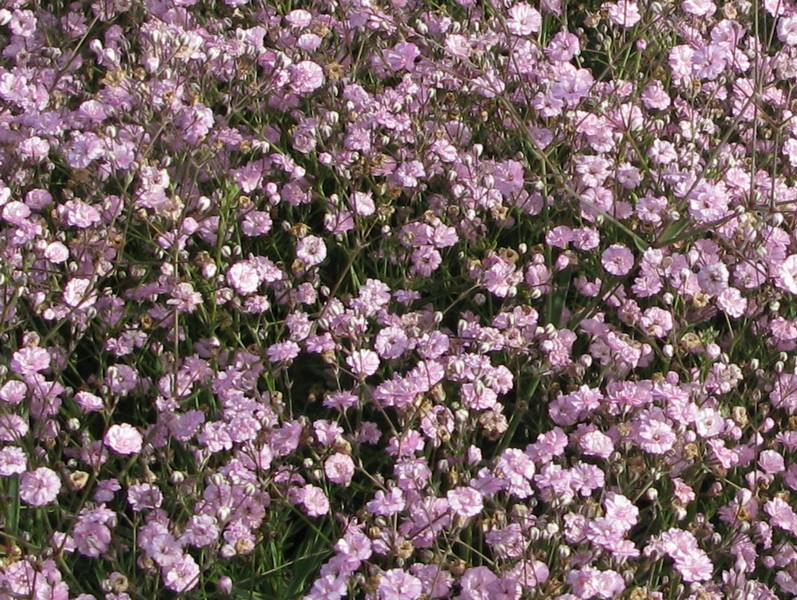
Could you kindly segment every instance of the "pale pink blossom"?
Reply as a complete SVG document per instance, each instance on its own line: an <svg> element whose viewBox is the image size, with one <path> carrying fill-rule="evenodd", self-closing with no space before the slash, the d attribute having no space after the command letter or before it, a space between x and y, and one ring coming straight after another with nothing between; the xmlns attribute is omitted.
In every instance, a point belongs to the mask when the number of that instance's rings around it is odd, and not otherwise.
<svg viewBox="0 0 797 600"><path fill-rule="evenodd" d="M423 587L420 580L401 569L396 568L384 572L381 576L378 589L378 594L379 600L415 600L421 597L423 591Z"/></svg>
<svg viewBox="0 0 797 600"><path fill-rule="evenodd" d="M245 295L254 293L258 288L262 281L256 265L251 261L241 261L231 266L227 273L226 279L228 284L239 293Z"/></svg>
<svg viewBox="0 0 797 600"><path fill-rule="evenodd" d="M378 368L380 363L379 357L377 353L370 350L357 350L345 359L347 364L351 368L354 375L360 378L366 377L374 374Z"/></svg>
<svg viewBox="0 0 797 600"><path fill-rule="evenodd" d="M74 308L86 309L94 305L97 300L97 296L96 292L92 287L92 283L89 279L81 278L76 278L68 282L64 289L63 295L64 303L68 306Z"/></svg>
<svg viewBox="0 0 797 600"><path fill-rule="evenodd" d="M304 61L291 65L289 69L291 76L291 90L297 94L309 94L324 85L325 79L324 72L321 66L311 61Z"/></svg>
<svg viewBox="0 0 797 600"><path fill-rule="evenodd" d="M126 423L111 425L104 437L104 442L106 446L115 452L122 455L129 455L139 453L143 446L143 437L139 431L133 426Z"/></svg>
<svg viewBox="0 0 797 600"><path fill-rule="evenodd" d="M606 249L603 253L601 259L602 264L608 273L617 276L623 276L628 274L634 266L634 255L628 248L620 244L613 244Z"/></svg>
<svg viewBox="0 0 797 600"><path fill-rule="evenodd" d="M340 485L347 486L351 483L355 470L355 466L354 462L350 456L342 453L336 453L327 458L324 464L324 471L330 481Z"/></svg>
<svg viewBox="0 0 797 600"><path fill-rule="evenodd" d="M46 467L40 467L34 470L24 473L21 477L19 491L19 496L22 501L32 506L43 506L54 502L62 486L61 481L56 472Z"/></svg>
<svg viewBox="0 0 797 600"><path fill-rule="evenodd" d="M510 17L507 21L507 27L511 33L517 36L525 36L540 31L542 20L540 13L529 4L521 2L510 8L508 12Z"/></svg>
<svg viewBox="0 0 797 600"><path fill-rule="evenodd" d="M104 403L101 397L86 391L80 391L75 394L74 399L77 404L87 412L99 411L104 408Z"/></svg>
<svg viewBox="0 0 797 600"><path fill-rule="evenodd" d="M716 5L710 0L684 0L681 5L684 11L692 15L700 17L705 17L711 14L713 14L716 9Z"/></svg>
<svg viewBox="0 0 797 600"><path fill-rule="evenodd" d="M777 31L778 39L788 46L793 46L797 45L797 14L793 14L791 15L782 17L778 19Z"/></svg>
<svg viewBox="0 0 797 600"><path fill-rule="evenodd" d="M310 267L321 264L325 259L327 255L327 248L322 238L312 235L307 235L299 240L296 249L296 255L299 260L303 262L305 266Z"/></svg>
<svg viewBox="0 0 797 600"><path fill-rule="evenodd" d="M464 486L454 489L447 492L447 499L452 510L458 515L464 518L475 517L481 513L483 506L482 496L478 491L471 487Z"/></svg>
<svg viewBox="0 0 797 600"><path fill-rule="evenodd" d="M792 294L797 294L797 254L791 254L781 264L778 270L776 280L776 284L779 288Z"/></svg>
<svg viewBox="0 0 797 600"><path fill-rule="evenodd" d="M608 11L609 19L617 25L627 28L634 27L641 19L641 17L637 3L630 0L619 0L618 2L612 3L607 3L603 4L603 8Z"/></svg>

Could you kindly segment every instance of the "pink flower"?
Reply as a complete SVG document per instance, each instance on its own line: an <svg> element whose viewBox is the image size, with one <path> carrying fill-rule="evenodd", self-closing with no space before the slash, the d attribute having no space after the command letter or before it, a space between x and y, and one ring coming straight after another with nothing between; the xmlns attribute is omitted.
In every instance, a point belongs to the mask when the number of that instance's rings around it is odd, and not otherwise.
<svg viewBox="0 0 797 600"><path fill-rule="evenodd" d="M42 162L48 156L50 149L50 145L47 140L43 139L38 136L33 136L22 141L17 148L17 152L23 160L28 160L34 163Z"/></svg>
<svg viewBox="0 0 797 600"><path fill-rule="evenodd" d="M196 562L190 554L183 554L179 559L163 569L163 577L166 587L178 593L183 593L197 586L200 576L200 569Z"/></svg>
<svg viewBox="0 0 797 600"><path fill-rule="evenodd" d="M325 473L330 481L340 485L347 486L351 483L355 470L355 466L354 462L350 456L342 453L337 453L332 455L325 461L324 468Z"/></svg>
<svg viewBox="0 0 797 600"><path fill-rule="evenodd" d="M358 405L360 399L356 395L350 392L338 391L340 392L334 392L330 394L324 399L323 404L326 408L330 408L343 411Z"/></svg>
<svg viewBox="0 0 797 600"><path fill-rule="evenodd" d="M704 181L697 185L689 196L689 213L697 223L708 223L721 219L728 212L729 198L728 192L724 183L712 184Z"/></svg>
<svg viewBox="0 0 797 600"><path fill-rule="evenodd" d="M716 5L709 0L684 0L682 7L684 11L695 16L704 17L714 13L716 9Z"/></svg>
<svg viewBox="0 0 797 600"><path fill-rule="evenodd" d="M582 568L570 571L567 577L567 582L571 585L573 592L577 597L586 599L596 596L607 598L611 596L604 595L610 591L604 587L604 583L601 571L591 566L584 566Z"/></svg>
<svg viewBox="0 0 797 600"><path fill-rule="evenodd" d="M677 551L672 553L675 563L675 568L681 575L685 582L689 583L699 581L707 581L711 578L713 571L713 565L707 554L702 550L698 548L694 548L685 552Z"/></svg>
<svg viewBox="0 0 797 600"><path fill-rule="evenodd" d="M324 73L322 67L311 61L303 61L290 66L289 70L291 77L291 90L297 94L309 94L324 85L325 79Z"/></svg>
<svg viewBox="0 0 797 600"><path fill-rule="evenodd" d="M297 495L300 502L303 505L308 516L315 517L323 516L329 512L330 508L329 500L323 490L317 486L310 484L302 488Z"/></svg>
<svg viewBox="0 0 797 600"><path fill-rule="evenodd" d="M381 330L378 334L374 342L374 347L381 358L388 359L394 359L399 357L411 347L411 343L403 329L395 326L391 326Z"/></svg>
<svg viewBox="0 0 797 600"><path fill-rule="evenodd" d="M262 281L256 265L251 261L242 261L235 264L228 270L226 278L229 285L234 288L237 292L244 295L254 293L258 288Z"/></svg>
<svg viewBox="0 0 797 600"><path fill-rule="evenodd" d="M606 517L622 525L626 531L637 524L639 515L639 509L624 495L613 492L608 492L604 501L605 511Z"/></svg>
<svg viewBox="0 0 797 600"><path fill-rule="evenodd" d="M415 44L406 42L399 42L392 49L384 51L384 57L390 69L396 72L403 70L412 71L415 67L415 61L421 54L419 49Z"/></svg>
<svg viewBox="0 0 797 600"><path fill-rule="evenodd" d="M747 299L743 297L738 289L732 287L728 287L721 292L717 298L717 306L730 317L736 318L740 318L744 313L747 308Z"/></svg>
<svg viewBox="0 0 797 600"><path fill-rule="evenodd" d="M274 363L282 363L289 362L296 358L299 355L300 349L299 345L293 341L285 341L274 344L268 348L266 354L270 361Z"/></svg>
<svg viewBox="0 0 797 600"><path fill-rule="evenodd" d="M644 451L654 454L663 454L671 449L674 445L676 440L676 436L671 426L661 420L649 419L641 423L638 432L639 445Z"/></svg>
<svg viewBox="0 0 797 600"><path fill-rule="evenodd" d="M2 218L11 224L19 226L26 222L27 218L31 215L31 210L29 206L19 201L10 201L3 206L2 211Z"/></svg>
<svg viewBox="0 0 797 600"><path fill-rule="evenodd" d="M776 277L776 284L779 288L792 294L797 294L797 254L791 254L781 264Z"/></svg>
<svg viewBox="0 0 797 600"><path fill-rule="evenodd" d="M673 328L673 320L670 312L658 307L652 307L644 311L639 325L642 325L649 335L659 338L665 337Z"/></svg>
<svg viewBox="0 0 797 600"><path fill-rule="evenodd" d="M614 444L609 436L597 430L586 433L580 438L580 447L585 455L597 456L604 459L608 459L614 449Z"/></svg>
<svg viewBox="0 0 797 600"><path fill-rule="evenodd" d="M85 309L95 305L97 298L97 294L92 288L90 279L76 278L68 282L64 289L63 296L64 302L68 307Z"/></svg>
<svg viewBox="0 0 797 600"><path fill-rule="evenodd" d="M608 11L610 20L617 25L628 28L632 27L640 21L641 17L637 3L626 0L620 0L615 3L606 3L601 6Z"/></svg>
<svg viewBox="0 0 797 600"><path fill-rule="evenodd" d="M27 456L21 448L14 446L8 446L0 449L0 476L5 477L23 473L27 470Z"/></svg>
<svg viewBox="0 0 797 600"><path fill-rule="evenodd" d="M171 298L166 301L167 305L174 306L178 311L188 313L194 312L198 306L202 303L202 295L196 291L191 283L183 282L174 287L171 292Z"/></svg>
<svg viewBox="0 0 797 600"><path fill-rule="evenodd" d="M128 490L128 500L134 512L140 512L144 510L149 510L159 508L163 500L163 495L157 486L149 483L138 483L130 486Z"/></svg>
<svg viewBox="0 0 797 600"><path fill-rule="evenodd" d="M356 191L349 197L349 205L354 213L360 216L369 216L375 214L376 208L371 192L364 192Z"/></svg>
<svg viewBox="0 0 797 600"><path fill-rule="evenodd" d="M459 598L471 600L486 600L490 599L489 588L498 578L488 567L481 566L471 568L467 570L460 580L460 584L463 593Z"/></svg>
<svg viewBox="0 0 797 600"><path fill-rule="evenodd" d="M663 110L670 107L670 96L659 81L650 82L642 93L642 103L649 109ZM671 146L673 145L665 140L654 140L654 145L658 142L661 144L665 143Z"/></svg>
<svg viewBox="0 0 797 600"><path fill-rule="evenodd" d="M49 243L44 252L45 259L54 264L60 264L66 261L69 257L69 249L62 243L58 241Z"/></svg>
<svg viewBox="0 0 797 600"><path fill-rule="evenodd" d="M507 28L513 35L520 36L525 36L539 31L541 27L542 21L541 14L529 4L521 2L510 8L508 12L510 17L507 21Z"/></svg>
<svg viewBox="0 0 797 600"><path fill-rule="evenodd" d="M782 499L777 497L770 500L765 504L764 509L771 519L771 523L775 526L797 535L797 515L788 503Z"/></svg>
<svg viewBox="0 0 797 600"><path fill-rule="evenodd" d="M602 255L602 263L607 272L616 276L623 276L629 273L634 265L634 254L626 247L619 244L613 244L606 249Z"/></svg>
<svg viewBox="0 0 797 600"><path fill-rule="evenodd" d="M209 546L217 541L220 533L216 517L204 514L202 515L193 515L190 519L183 533L180 538L180 542L199 548Z"/></svg>
<svg viewBox="0 0 797 600"><path fill-rule="evenodd" d="M764 472L770 474L774 474L782 472L785 470L785 464L783 456L774 450L764 450L759 457L758 463Z"/></svg>
<svg viewBox="0 0 797 600"><path fill-rule="evenodd" d="M466 518L478 516L481 512L483 507L483 503L481 494L473 488L465 486L454 489L447 492L447 497L449 505L454 512L461 517Z"/></svg>
<svg viewBox="0 0 797 600"><path fill-rule="evenodd" d="M398 488L391 488L387 495L383 490L379 490L374 494L374 499L367 503L366 507L368 511L375 515L384 516L389 516L401 512L405 507L405 502L403 492Z"/></svg>
<svg viewBox="0 0 797 600"><path fill-rule="evenodd" d="M104 436L104 442L106 446L115 452L122 455L129 455L139 453L143 446L143 437L139 431L133 426L126 423L111 426Z"/></svg>
<svg viewBox="0 0 797 600"><path fill-rule="evenodd" d="M369 350L359 350L354 352L346 358L346 362L352 370L353 374L359 378L363 378L374 374L377 370L380 363L380 359L376 352Z"/></svg>
<svg viewBox="0 0 797 600"><path fill-rule="evenodd" d="M420 580L401 569L390 569L382 574L379 584L378 591L379 600L414 600L420 597L423 591L423 587Z"/></svg>
<svg viewBox="0 0 797 600"><path fill-rule="evenodd" d="M46 349L35 347L30 348L22 348L14 353L9 365L13 372L23 376L33 375L35 373L46 371L50 365L50 356Z"/></svg>
<svg viewBox="0 0 797 600"><path fill-rule="evenodd" d="M183 130L183 136L186 142L193 145L204 139L214 125L214 115L211 109L201 104L196 104L182 110L176 120L176 124Z"/></svg>
<svg viewBox="0 0 797 600"><path fill-rule="evenodd" d="M778 22L777 31L778 39L788 46L793 46L797 45L797 15L791 15L786 17L781 17Z"/></svg>
<svg viewBox="0 0 797 600"><path fill-rule="evenodd" d="M29 429L28 420L23 418L18 415L10 413L0 414L0 441L9 442L15 442L23 438L28 433Z"/></svg>
<svg viewBox="0 0 797 600"><path fill-rule="evenodd" d="M680 503L685 506L696 499L696 495L691 487L683 482L680 478L673 479L674 490L674 494Z"/></svg>
<svg viewBox="0 0 797 600"><path fill-rule="evenodd" d="M93 206L80 200L68 200L59 210L68 226L83 229L88 228L101 222L101 213Z"/></svg>
<svg viewBox="0 0 797 600"><path fill-rule="evenodd" d="M327 255L327 250L326 246L321 238L313 235L308 235L299 240L296 250L296 254L298 259L303 262L305 266L309 267L321 264L325 259Z"/></svg>
<svg viewBox="0 0 797 600"><path fill-rule="evenodd" d="M18 404L24 400L27 394L28 389L26 384L22 381L16 380L9 380L0 389L0 400L9 404Z"/></svg>
<svg viewBox="0 0 797 600"><path fill-rule="evenodd" d="M74 399L79 406L84 410L88 412L99 411L104 408L104 401L98 396L89 392L81 391L75 394Z"/></svg>
<svg viewBox="0 0 797 600"><path fill-rule="evenodd" d="M20 483L19 492L20 499L27 504L34 506L43 506L54 502L61 489L61 481L56 472L46 467L40 467L32 471L22 474Z"/></svg>

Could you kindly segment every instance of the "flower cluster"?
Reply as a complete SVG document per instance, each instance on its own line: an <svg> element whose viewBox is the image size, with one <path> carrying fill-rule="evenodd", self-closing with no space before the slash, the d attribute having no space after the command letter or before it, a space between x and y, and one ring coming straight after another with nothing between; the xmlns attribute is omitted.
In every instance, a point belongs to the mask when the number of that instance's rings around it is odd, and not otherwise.
<svg viewBox="0 0 797 600"><path fill-rule="evenodd" d="M797 595L797 454L797 237L795 233L797 6L790 2L636 1L586 3L449 0L258 2L250 0L101 0L79 3L3 0L0 4L0 492L3 507L0 598L127 600L171 595L390 600L429 598L520 600L787 598Z"/></svg>

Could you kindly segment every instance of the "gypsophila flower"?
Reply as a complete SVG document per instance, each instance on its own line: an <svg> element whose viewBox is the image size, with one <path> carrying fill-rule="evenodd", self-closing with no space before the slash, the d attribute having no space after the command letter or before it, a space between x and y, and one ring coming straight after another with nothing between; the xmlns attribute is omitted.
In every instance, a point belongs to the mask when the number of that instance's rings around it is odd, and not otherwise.
<svg viewBox="0 0 797 600"><path fill-rule="evenodd" d="M327 255L327 250L323 240L316 236L308 235L299 240L296 250L296 255L299 260L303 262L306 267L311 267L321 264L325 259Z"/></svg>
<svg viewBox="0 0 797 600"><path fill-rule="evenodd" d="M797 15L791 15L778 18L777 31L778 39L785 44L789 46L793 46L797 45Z"/></svg>
<svg viewBox="0 0 797 600"><path fill-rule="evenodd" d="M452 510L460 516L466 518L477 516L481 513L483 506L482 498L480 493L474 489L469 487L462 487L449 491L446 496Z"/></svg>
<svg viewBox="0 0 797 600"><path fill-rule="evenodd" d="M540 13L529 4L521 2L511 7L508 12L510 18L507 21L507 27L512 34L519 36L525 36L539 31L542 23L542 19Z"/></svg>
<svg viewBox="0 0 797 600"><path fill-rule="evenodd" d="M329 512L330 508L329 500L324 492L321 488L314 485L306 485L299 494L299 500L304 507L308 516L315 517L323 516Z"/></svg>
<svg viewBox="0 0 797 600"><path fill-rule="evenodd" d="M183 282L174 287L171 293L171 298L167 300L167 304L175 307L178 311L188 313L194 312L198 306L202 303L202 295L196 291L191 283Z"/></svg>
<svg viewBox="0 0 797 600"><path fill-rule="evenodd" d="M133 511L138 512L159 508L163 501L163 496L160 490L155 485L148 483L132 484L128 489L128 501Z"/></svg>
<svg viewBox="0 0 797 600"><path fill-rule="evenodd" d="M229 285L239 293L245 295L254 293L259 287L261 283L261 278L255 265L250 261L245 261L234 264L228 271L226 278Z"/></svg>
<svg viewBox="0 0 797 600"><path fill-rule="evenodd" d="M374 352L370 350L357 350L347 357L346 362L356 377L363 378L374 374L378 368L380 363L379 356Z"/></svg>
<svg viewBox="0 0 797 600"><path fill-rule="evenodd" d="M23 473L20 479L19 490L19 496L22 501L32 506L39 507L55 502L56 498L62 487L61 481L56 472L46 467L39 467L37 469Z"/></svg>
<svg viewBox="0 0 797 600"><path fill-rule="evenodd" d="M797 253L789 256L780 264L777 276L777 285L782 289L792 294L797 294Z"/></svg>
<svg viewBox="0 0 797 600"><path fill-rule="evenodd" d="M610 20L617 25L629 28L637 24L641 19L638 4L629 0L619 0L618 2L612 3L606 3L602 5L604 9L608 11Z"/></svg>
<svg viewBox="0 0 797 600"><path fill-rule="evenodd" d="M103 438L106 446L118 454L125 455L137 454L143 448L143 436L136 428L129 424L124 423L112 425L108 430Z"/></svg>
<svg viewBox="0 0 797 600"><path fill-rule="evenodd" d="M411 600L419 598L423 590L422 584L420 580L401 569L391 569L384 572L380 577L378 592L379 600Z"/></svg>
<svg viewBox="0 0 797 600"><path fill-rule="evenodd" d="M304 61L290 66L291 80L291 90L298 94L308 94L323 86L325 81L324 72L321 66L311 61Z"/></svg>
<svg viewBox="0 0 797 600"><path fill-rule="evenodd" d="M615 276L623 276L629 273L633 267L634 263L634 257L632 252L625 246L618 244L613 244L606 249L602 254L601 261L606 271Z"/></svg>
<svg viewBox="0 0 797 600"><path fill-rule="evenodd" d="M337 453L328 457L324 464L324 471L330 481L340 485L347 486L350 484L354 474L355 466L351 457L345 454Z"/></svg>
<svg viewBox="0 0 797 600"><path fill-rule="evenodd" d="M27 469L27 454L20 448L12 446L8 446L0 449L0 476L7 477L24 473Z"/></svg>
<svg viewBox="0 0 797 600"><path fill-rule="evenodd" d="M89 412L100 411L104 408L104 403L101 397L86 391L77 392L74 397L75 402L84 410Z"/></svg>
<svg viewBox="0 0 797 600"><path fill-rule="evenodd" d="M65 286L63 294L64 302L67 306L74 308L86 309L94 305L97 299L97 295L92 286L92 282L88 279L78 278L72 280Z"/></svg>
<svg viewBox="0 0 797 600"><path fill-rule="evenodd" d="M267 349L266 354L270 361L277 363L282 363L289 362L296 358L299 354L300 348L296 342L290 341L276 343Z"/></svg>
<svg viewBox="0 0 797 600"><path fill-rule="evenodd" d="M197 586L200 578L200 569L196 562L190 554L183 554L178 560L163 569L163 576L164 582L168 588L178 593L183 593Z"/></svg>

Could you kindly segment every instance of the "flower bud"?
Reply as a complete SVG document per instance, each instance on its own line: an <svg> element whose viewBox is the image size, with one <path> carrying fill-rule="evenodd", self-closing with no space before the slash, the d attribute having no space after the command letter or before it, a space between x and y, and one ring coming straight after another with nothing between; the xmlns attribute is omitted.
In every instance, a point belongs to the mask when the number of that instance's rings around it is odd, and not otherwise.
<svg viewBox="0 0 797 600"><path fill-rule="evenodd" d="M222 576L218 582L218 587L221 592L226 595L230 595L232 591L233 583L231 578L227 576Z"/></svg>

